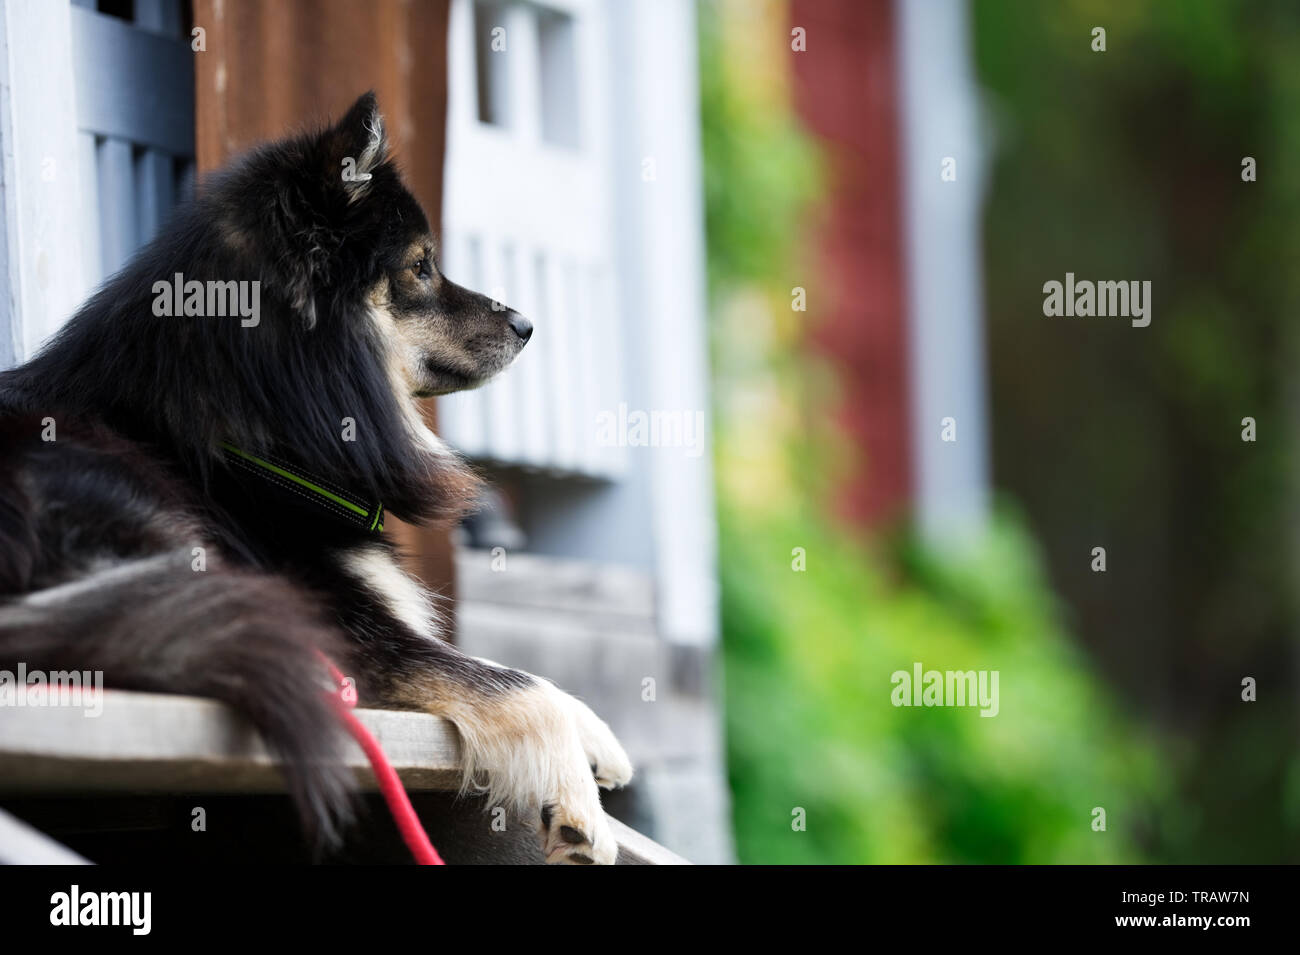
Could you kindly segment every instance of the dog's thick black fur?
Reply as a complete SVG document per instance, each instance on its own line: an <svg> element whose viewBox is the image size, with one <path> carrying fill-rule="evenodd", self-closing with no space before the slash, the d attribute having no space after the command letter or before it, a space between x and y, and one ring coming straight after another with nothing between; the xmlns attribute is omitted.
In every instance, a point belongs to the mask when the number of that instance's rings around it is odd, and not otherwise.
<svg viewBox="0 0 1300 955"><path fill-rule="evenodd" d="M231 703L252 720L279 755L308 829L323 845L336 841L349 814L352 779L338 761L339 735L322 687L321 650L356 678L362 704L421 709L455 721L464 742L467 785L487 785L495 799L536 815L548 861L612 862L615 848L594 787L625 783L632 770L612 734L587 708L537 677L466 656L441 640L430 598L397 568L392 543L242 469L225 447L285 462L324 487L383 503L389 512L416 523L458 515L473 497L477 479L425 428L413 399L479 385L513 360L532 332L526 319L440 276L428 222L391 160L373 95L367 94L335 126L257 149L208 181L154 241L105 285L31 362L0 375L0 668L102 670L108 686L205 695ZM260 311L255 324L232 317L155 314L160 285L179 275L188 283L260 283Z"/></svg>

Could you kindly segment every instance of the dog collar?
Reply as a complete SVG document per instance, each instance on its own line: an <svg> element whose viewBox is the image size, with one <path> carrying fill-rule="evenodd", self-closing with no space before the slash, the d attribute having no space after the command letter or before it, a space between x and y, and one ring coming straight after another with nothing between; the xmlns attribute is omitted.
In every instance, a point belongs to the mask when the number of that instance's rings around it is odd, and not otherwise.
<svg viewBox="0 0 1300 955"><path fill-rule="evenodd" d="M253 455L228 443L223 443L222 448L226 460L229 464L270 483L336 518L371 533L383 532L384 509L381 502L370 504L350 493L296 466L269 454Z"/></svg>

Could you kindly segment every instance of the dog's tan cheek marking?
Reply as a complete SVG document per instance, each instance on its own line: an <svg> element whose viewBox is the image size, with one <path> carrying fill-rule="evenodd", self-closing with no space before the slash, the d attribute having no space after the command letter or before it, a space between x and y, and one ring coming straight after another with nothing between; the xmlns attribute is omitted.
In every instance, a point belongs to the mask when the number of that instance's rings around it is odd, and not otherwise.
<svg viewBox="0 0 1300 955"><path fill-rule="evenodd" d="M385 365L391 388L400 400L409 401L418 384L415 368L416 360L414 344L407 339L392 313L389 291L390 279L386 279L369 294L369 316L384 344L386 355Z"/></svg>
<svg viewBox="0 0 1300 955"><path fill-rule="evenodd" d="M461 315L458 322L443 309L439 290L430 291L421 287L421 281L408 271L397 278L387 277L383 291L396 294L380 295L380 288L372 292L370 299L371 307L384 313L382 320L391 328L381 328L381 334L398 340L411 355L435 355L443 364L469 378L481 376L481 360L465 345L464 321L477 321L481 316ZM414 302L412 319L399 322L393 310L404 299ZM426 255L425 246L416 244L408 254L413 259ZM411 372L408 376L413 392L418 390L419 376ZM440 284L446 280L439 275L434 280Z"/></svg>
<svg viewBox="0 0 1300 955"><path fill-rule="evenodd" d="M421 310L419 316L400 325L399 333L407 343L425 353L437 356L441 362L456 370L474 366L474 359L466 349L456 324L447 314L436 307L432 311ZM463 373L472 375L472 371Z"/></svg>
<svg viewBox="0 0 1300 955"><path fill-rule="evenodd" d="M400 409L410 434L428 451L439 456L451 454L446 446L427 426L412 394L420 387L412 371L413 350L402 334L383 296L387 289L386 280L370 292L369 301L369 317L384 344L386 373L392 394Z"/></svg>

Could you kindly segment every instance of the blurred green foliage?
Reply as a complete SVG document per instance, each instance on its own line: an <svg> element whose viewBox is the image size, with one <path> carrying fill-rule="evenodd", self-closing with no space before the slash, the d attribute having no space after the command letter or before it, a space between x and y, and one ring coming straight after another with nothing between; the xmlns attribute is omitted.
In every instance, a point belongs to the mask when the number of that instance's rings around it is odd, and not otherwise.
<svg viewBox="0 0 1300 955"><path fill-rule="evenodd" d="M775 98L776 90L755 90L764 80L744 65L762 52L738 51L727 63L719 54L703 61L699 80L704 108L701 136L705 160L703 174L708 225L709 281L772 283L790 260L808 202L817 196L821 177L817 150L801 132L791 111L771 99L772 109L753 108L761 94ZM707 35L704 43L718 49L720 24L715 9L704 7L701 28Z"/></svg>
<svg viewBox="0 0 1300 955"><path fill-rule="evenodd" d="M1143 861L1147 845L1179 841L1190 823L1168 799L1166 758L1121 711L1067 633L1022 520L1004 508L986 542L963 558L940 558L901 535L866 543L852 539L822 508L836 454L818 420L822 375L799 344L807 330L790 318L788 276L800 265L802 228L823 180L812 141L801 133L771 79L773 58L763 44L785 43L786 26L778 4L774 24L725 2L701 6L701 88L712 321L728 757L739 858L746 863L1096 862ZM975 708L909 708L892 706L890 674L918 663L939 670L999 670L1001 713L984 719ZM1107 812L1107 832L1092 831L1093 808ZM807 570L791 569L795 547L805 548ZM791 827L796 807L807 812L806 832Z"/></svg>
<svg viewBox="0 0 1300 955"><path fill-rule="evenodd" d="M722 512L722 580L729 756L740 861L754 863L1078 863L1142 861L1138 849L1152 826L1177 822L1153 810L1163 798L1161 766L1153 747L1119 719L1096 677L1062 632L1031 546L1010 520L1003 520L978 552L954 563L907 546L898 555L904 579L888 579L880 561L819 520L788 514L738 514L725 505ZM895 707L889 675L898 669L911 673L914 661L938 670L999 670L1000 712L988 719L971 707ZM792 572L791 547L806 548L807 571ZM792 831L793 808L807 810L807 832ZM1091 829L1093 807L1106 809L1106 832Z"/></svg>
<svg viewBox="0 0 1300 955"><path fill-rule="evenodd" d="M1275 862L1300 860L1300 764L1297 760L1297 569L1300 477L1300 395L1297 391L1300 225L1300 7L1294 0L1047 3L1030 0L974 2L974 54L986 102L992 160L985 218L986 287L995 481L1019 500L1047 556L1048 576L1074 612L1070 624L1133 713L1159 729L1172 758L1180 824L1151 846L1155 859L1179 862ZM1152 281L1153 323L1143 330L1113 319L1057 320L1042 317L1042 284L1070 272L1081 278ZM1097 543L1108 549L1109 573L1091 574L1086 556ZM1241 702L1241 679L1259 680L1258 703ZM1098 25L1107 29L1107 50L1093 53L1090 34ZM1255 418L1259 440L1242 442L1242 418ZM1257 162L1257 182L1242 181L1244 158Z"/></svg>

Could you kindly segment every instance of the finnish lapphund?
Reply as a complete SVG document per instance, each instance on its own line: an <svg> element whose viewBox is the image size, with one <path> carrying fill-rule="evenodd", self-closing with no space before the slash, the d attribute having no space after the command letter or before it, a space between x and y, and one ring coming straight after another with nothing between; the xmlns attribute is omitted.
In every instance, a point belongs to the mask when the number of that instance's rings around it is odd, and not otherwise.
<svg viewBox="0 0 1300 955"><path fill-rule="evenodd" d="M491 802L535 818L547 861L609 865L618 851L596 788L624 785L633 769L605 722L546 679L466 655L444 640L432 596L399 567L393 543L380 534L385 511L417 524L458 516L477 493L477 477L426 427L415 400L479 386L513 362L533 332L526 318L441 276L430 223L394 165L373 94L366 94L332 127L259 147L208 179L156 238L104 285L30 362L0 374L0 666L102 672L106 686L206 696L226 702L251 720L284 765L288 786L314 842L335 844L352 816L354 778L340 760L336 713L322 691L323 653L354 679L362 705L423 711L451 720L462 740L465 786L486 789ZM221 317L236 291L247 308Z"/></svg>

